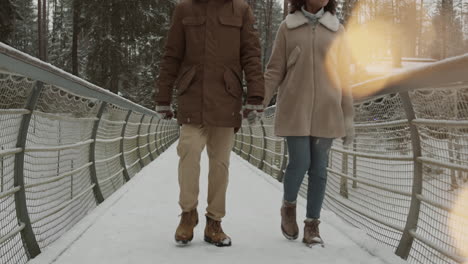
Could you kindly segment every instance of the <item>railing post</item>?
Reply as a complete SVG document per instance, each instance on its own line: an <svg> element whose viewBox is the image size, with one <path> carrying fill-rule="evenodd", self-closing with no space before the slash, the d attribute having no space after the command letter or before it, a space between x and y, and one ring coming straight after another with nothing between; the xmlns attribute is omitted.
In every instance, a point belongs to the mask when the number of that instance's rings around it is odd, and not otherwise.
<svg viewBox="0 0 468 264"><path fill-rule="evenodd" d="M163 119L161 129L161 155L166 149L166 144L165 140L166 132L165 132L166 127L166 123Z"/></svg>
<svg viewBox="0 0 468 264"><path fill-rule="evenodd" d="M160 146L159 148L158 141L158 134L160 133L159 131L161 120L162 119L158 119L158 121L156 125L155 142L155 148L158 155L158 156L161 155Z"/></svg>
<svg viewBox="0 0 468 264"><path fill-rule="evenodd" d="M234 138L234 142L232 151L236 152L237 145L239 140L238 139L238 133L235 133Z"/></svg>
<svg viewBox="0 0 468 264"><path fill-rule="evenodd" d="M171 142L170 135L170 131L171 125L168 119L167 123L166 132L166 150L168 149Z"/></svg>
<svg viewBox="0 0 468 264"><path fill-rule="evenodd" d="M263 143L262 154L259 165L258 166L259 169L262 170L264 169L264 165L266 156L267 142L266 135L266 131L263 120L260 121L260 122L262 130L262 137Z"/></svg>
<svg viewBox="0 0 468 264"><path fill-rule="evenodd" d="M125 136L126 128L130 117L133 111L129 110L125 119L125 122L122 128L121 134L120 149L121 156L120 157L121 165L123 169L123 174L124 178L127 182L130 181L130 176L129 176L125 160L124 148Z"/></svg>
<svg viewBox="0 0 468 264"><path fill-rule="evenodd" d="M279 182L283 182L285 172L287 164L287 160L286 156L288 155L288 150L286 138L283 141L283 147L284 149L282 157L282 162L278 179Z"/></svg>
<svg viewBox="0 0 468 264"><path fill-rule="evenodd" d="M154 161L155 158L152 153L151 150L150 144L151 140L150 136L152 123L154 119L154 116L152 116L149 122L151 124L148 127L147 135L148 133L147 140L148 144L147 146L149 154L149 158L150 156L151 161Z"/></svg>
<svg viewBox="0 0 468 264"><path fill-rule="evenodd" d="M340 195L344 197L344 198L348 198L348 182L347 178L343 177L341 177L340 184ZM347 176L348 176L348 161L349 155L346 153L342 153L342 173ZM345 150L349 147L343 145L343 147Z"/></svg>
<svg viewBox="0 0 468 264"><path fill-rule="evenodd" d="M165 133L165 137L164 135L165 141L165 152L168 148L169 142L169 131L168 131L170 126L168 121L166 119Z"/></svg>
<svg viewBox="0 0 468 264"><path fill-rule="evenodd" d="M356 155L353 155L353 178L357 178L357 159ZM354 139L353 144L353 152L356 152L357 150L357 146L356 139ZM352 188L357 188L358 186L356 181L353 181Z"/></svg>
<svg viewBox="0 0 468 264"><path fill-rule="evenodd" d="M420 137L417 127L412 123L416 116L411 101L408 91L399 94L400 95L407 118L409 122L414 160L412 195L411 203L405 227L403 234L395 253L397 255L404 259L407 259L411 250L414 239L410 232L416 230L418 223L421 201L416 197L422 193L423 175L423 166L417 159L422 156Z"/></svg>
<svg viewBox="0 0 468 264"><path fill-rule="evenodd" d="M43 82L36 82L26 104L25 109L31 112L23 116L19 130L16 147L23 150L15 155L14 172L14 187L20 187L21 189L15 193L15 204L17 217L19 222L24 224L25 226L21 232L21 236L27 252L31 258L34 258L41 253L41 251L36 239L31 223L27 207L26 195L24 185L25 185L24 178L24 164L25 150L29 126L32 115L38 101L41 92L43 88Z"/></svg>
<svg viewBox="0 0 468 264"><path fill-rule="evenodd" d="M99 125L104 111L107 105L107 103L103 101L98 111L97 118L96 122L95 120L92 132L91 139L94 141L90 144L89 157L89 161L93 163L90 167L90 175L91 181L94 185L94 186L93 190L95 198L98 204L102 203L104 200L101 190L99 186L98 177L97 179L96 160L96 142Z"/></svg>
<svg viewBox="0 0 468 264"><path fill-rule="evenodd" d="M250 137L250 144L247 156L247 160L250 164L251 162L251 158L253 147L253 130L251 125L249 123L249 127Z"/></svg>
<svg viewBox="0 0 468 264"><path fill-rule="evenodd" d="M244 128L241 124L241 128L239 130L241 141L240 139L240 144L238 152L238 155L242 157L242 149L244 145Z"/></svg>
<svg viewBox="0 0 468 264"><path fill-rule="evenodd" d="M4 156L0 157L0 168L1 166L0 173L0 192L3 192L4 190L4 157L2 157ZM2 145L0 150L4 151L4 145L3 147Z"/></svg>
<svg viewBox="0 0 468 264"><path fill-rule="evenodd" d="M455 163L454 156L455 156L454 153L456 153L456 150L454 142L454 135L453 137L455 131L453 129L449 129L448 138L449 136L448 149L449 159L450 163ZM457 181L456 170L452 169L450 169L451 189L451 190L455 190L460 187L459 186Z"/></svg>
<svg viewBox="0 0 468 264"><path fill-rule="evenodd" d="M141 168L145 167L144 163L142 159L140 142L141 132L142 123L144 119L145 115L143 113L138 127L138 130L137 135L138 133L137 140L137 154L139 159L139 163Z"/></svg>

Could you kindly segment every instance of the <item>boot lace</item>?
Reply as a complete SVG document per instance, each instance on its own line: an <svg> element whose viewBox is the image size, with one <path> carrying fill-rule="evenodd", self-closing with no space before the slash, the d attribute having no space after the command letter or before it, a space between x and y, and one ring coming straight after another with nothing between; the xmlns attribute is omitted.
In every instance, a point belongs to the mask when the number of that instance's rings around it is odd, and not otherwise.
<svg viewBox="0 0 468 264"><path fill-rule="evenodd" d="M189 212L184 212L178 216L182 217L181 218L181 224L184 225L190 225L191 223L191 213Z"/></svg>
<svg viewBox="0 0 468 264"><path fill-rule="evenodd" d="M319 232L319 223L318 221L314 221L306 224L306 232L314 236L315 237L320 237Z"/></svg>
<svg viewBox="0 0 468 264"><path fill-rule="evenodd" d="M221 222L212 220L211 222L211 226L212 230L216 233L223 233L222 227L221 226Z"/></svg>

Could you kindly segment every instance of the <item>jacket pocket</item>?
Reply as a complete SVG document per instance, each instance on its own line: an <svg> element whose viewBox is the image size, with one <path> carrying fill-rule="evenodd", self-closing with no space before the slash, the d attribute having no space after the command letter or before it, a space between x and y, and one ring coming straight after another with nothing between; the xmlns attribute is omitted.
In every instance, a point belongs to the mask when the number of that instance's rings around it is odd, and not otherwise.
<svg viewBox="0 0 468 264"><path fill-rule="evenodd" d="M206 17L202 16L189 16L191 17L187 17L183 18L182 23L183 25L188 26L200 26L206 23Z"/></svg>
<svg viewBox="0 0 468 264"><path fill-rule="evenodd" d="M184 94L188 89L195 76L196 72L196 68L197 67L193 66L191 68L183 73L180 78L177 87L178 91L177 95L180 96Z"/></svg>
<svg viewBox="0 0 468 264"><path fill-rule="evenodd" d="M298 46L296 46L290 54L287 61L287 69L288 69L294 65L297 61L299 57L301 52L301 48Z"/></svg>
<svg viewBox="0 0 468 264"><path fill-rule="evenodd" d="M242 95L243 90L242 87L242 83L240 78L232 69L226 68L224 75L225 86L226 92L235 98L240 98Z"/></svg>
<svg viewBox="0 0 468 264"><path fill-rule="evenodd" d="M241 17L233 16L220 16L219 19L220 23L225 26L227 26L241 28L243 24L242 18Z"/></svg>

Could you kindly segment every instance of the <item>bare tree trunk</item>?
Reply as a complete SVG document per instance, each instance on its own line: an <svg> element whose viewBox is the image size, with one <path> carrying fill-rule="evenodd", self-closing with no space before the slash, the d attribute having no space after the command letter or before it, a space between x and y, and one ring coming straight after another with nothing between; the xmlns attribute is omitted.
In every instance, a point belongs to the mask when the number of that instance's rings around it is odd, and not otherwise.
<svg viewBox="0 0 468 264"><path fill-rule="evenodd" d="M352 14L353 9L356 2L356 0L344 0L343 5L343 10L342 8L344 24L346 25L350 18Z"/></svg>
<svg viewBox="0 0 468 264"><path fill-rule="evenodd" d="M424 22L424 11L423 13L424 7L424 0L420 0L419 15L418 31L417 44L417 56L420 57L422 56L422 37Z"/></svg>
<svg viewBox="0 0 468 264"><path fill-rule="evenodd" d="M407 19L408 21L409 19L409 27L406 29L409 30L409 35L407 31L406 37L409 38L408 41L409 44L407 56L413 57L416 56L417 48L418 25L417 10L417 0L412 0L410 6L411 7L405 7L406 9L410 8L410 14Z"/></svg>
<svg viewBox="0 0 468 264"><path fill-rule="evenodd" d="M47 0L43 0L42 3L43 4L42 11L42 50L43 61L47 61L47 46L48 38L47 40L48 31L47 24L48 26L47 11Z"/></svg>
<svg viewBox="0 0 468 264"><path fill-rule="evenodd" d="M80 24L81 4L81 0L74 0L73 3L73 26L72 47L72 72L75 76L79 76L78 61L78 40L80 32Z"/></svg>
<svg viewBox="0 0 468 264"><path fill-rule="evenodd" d="M285 19L289 12L289 4L288 6L289 0L283 0L283 19Z"/></svg>
<svg viewBox="0 0 468 264"><path fill-rule="evenodd" d="M467 11L466 9L468 6L468 4L465 4L465 1L463 0L461 2L461 17L462 25L463 35L465 38L466 34L466 23L468 22L466 18L467 18L468 9Z"/></svg>
<svg viewBox="0 0 468 264"><path fill-rule="evenodd" d="M393 67L397 68L401 68L402 66L401 41L400 42L401 33L399 29L401 25L401 20L400 7L399 0L396 0L396 3L392 0L393 22L394 26L392 40L392 63Z"/></svg>
<svg viewBox="0 0 468 264"><path fill-rule="evenodd" d="M42 1L40 0L38 0L38 5L37 3L38 11L38 23L37 21L38 29L38 58L42 60L44 60L43 54L43 50L42 46L43 44L42 37L43 39L42 30Z"/></svg>
<svg viewBox="0 0 468 264"><path fill-rule="evenodd" d="M270 56L270 49L272 36L272 25L273 5L275 0L267 0L264 12L265 22L265 36L264 57L264 61L263 65L266 66L267 62L267 60Z"/></svg>

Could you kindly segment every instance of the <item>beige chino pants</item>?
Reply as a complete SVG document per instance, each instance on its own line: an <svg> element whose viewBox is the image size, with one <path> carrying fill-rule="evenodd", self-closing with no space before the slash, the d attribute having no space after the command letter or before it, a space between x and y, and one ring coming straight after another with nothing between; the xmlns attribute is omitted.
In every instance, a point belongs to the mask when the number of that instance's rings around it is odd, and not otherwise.
<svg viewBox="0 0 468 264"><path fill-rule="evenodd" d="M180 158L179 163L179 182L180 190L179 203L183 212L188 212L196 208L198 204L201 153L206 145L209 161L208 190L208 206L206 210L206 216L219 221L225 216L226 198L226 193L228 184L230 155L234 141L234 128L220 127L207 127L200 125L182 125L181 132L177 152Z"/></svg>

